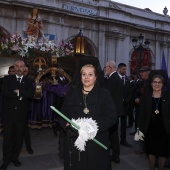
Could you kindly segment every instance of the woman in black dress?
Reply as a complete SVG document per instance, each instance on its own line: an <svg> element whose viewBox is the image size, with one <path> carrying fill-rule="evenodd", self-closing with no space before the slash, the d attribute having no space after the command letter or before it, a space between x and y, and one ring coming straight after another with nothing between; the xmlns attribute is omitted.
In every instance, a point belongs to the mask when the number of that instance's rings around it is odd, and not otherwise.
<svg viewBox="0 0 170 170"><path fill-rule="evenodd" d="M160 75L154 75L152 79L151 84L152 90L151 90L144 95L142 101L140 109L139 118L139 128L145 135L145 151L149 158L150 168L150 170L154 170L155 166L156 159L158 158L158 166L159 170L163 170L164 168L165 162L170 152L170 95L169 93L162 90L164 81L162 76Z"/></svg>
<svg viewBox="0 0 170 170"><path fill-rule="evenodd" d="M71 119L74 118L75 120L79 118L91 118L97 122L98 128L97 134L95 138L109 148L109 128L115 124L117 118L114 104L109 91L103 88L99 87L97 80L97 75L95 67L91 63L83 66L80 72L81 76L81 84L70 92L66 97L61 112ZM76 146L75 147L75 142L77 138L76 133L74 135L74 131L66 121L60 119L60 123L67 133L67 136L65 136L64 167L64 170L110 170L110 149L106 150L104 149L93 141L89 140L86 142L85 151L78 150Z"/></svg>

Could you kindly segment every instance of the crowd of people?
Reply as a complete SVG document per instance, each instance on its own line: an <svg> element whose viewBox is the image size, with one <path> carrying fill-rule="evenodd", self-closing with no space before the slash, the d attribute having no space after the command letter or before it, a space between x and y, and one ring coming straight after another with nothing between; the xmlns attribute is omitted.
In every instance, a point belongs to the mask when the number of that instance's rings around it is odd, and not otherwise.
<svg viewBox="0 0 170 170"><path fill-rule="evenodd" d="M83 66L80 71L81 79L81 85L76 88L78 91L70 93L66 99L61 111L71 119L78 119L82 117L92 117L99 125L99 131L95 137L101 140L103 143L108 144L109 153L110 157L106 156L107 160L101 161L99 156L96 158L92 152L95 152L102 156L106 150L96 151L94 145L91 149L90 141L87 139L85 152L81 152L76 146L76 142L81 135L81 130L78 130L79 134L66 122L62 120L61 123L66 133L65 140L64 166L66 170L70 168L74 170L80 169L80 167L84 167L85 170L100 169L111 169L111 162L120 163L120 144L130 148L133 147L126 139L126 129L134 125L135 131L129 134L141 139L139 143L140 149L135 152L137 154L141 154L145 153L148 157L151 170L154 170L157 160L159 170L163 170L165 166L165 162L170 153L169 139L170 139L168 122L170 118L169 99L170 95L169 86L166 75L161 72L160 73L154 72L151 74L151 69L147 66L142 67L139 71L137 75L132 75L128 77L126 75L127 66L123 63L119 63L117 69L115 61L108 61L104 68L104 84L97 83L98 78L93 79L93 83L91 85L91 78L97 77L95 69L88 65ZM97 109L100 104L94 100L90 99L92 94L94 98L100 94L94 93L97 84L101 94L103 94L101 87L109 91L115 108L112 111L112 116L116 114L116 118L112 125L109 122L106 130L107 134L104 138L110 141L106 143L97 136L104 132L100 131L100 128L106 127L104 122L107 122L107 117L109 117L108 111L105 107L101 107L101 110L104 115L103 124L100 124L100 119L102 114L98 115L98 118L94 117ZM151 93L152 101L148 108L148 100ZM93 162L90 161L89 153L93 155ZM95 163L98 160L101 163L99 168ZM108 104L110 99L108 95ZM155 96L158 92L159 96ZM87 112L84 112L85 107ZM120 136L119 133L119 126L120 128ZM140 137L142 132L142 137ZM101 113L99 110L98 113Z"/></svg>
<svg viewBox="0 0 170 170"><path fill-rule="evenodd" d="M58 116L58 122L61 127L60 136L60 150L64 153L60 154L64 157L64 170L95 170L111 170L111 162L120 163L120 145L130 148L134 146L127 141L126 134L126 129L134 127L135 131L130 134L135 136L135 140L141 139L139 142L140 149L135 152L139 154L145 153L148 157L150 166L150 170L154 170L157 160L159 170L163 170L165 165L166 159L170 154L170 106L170 91L168 82L166 78L165 74L155 72L151 73L150 67L145 66L140 69L137 75L133 75L127 76L127 67L125 63L119 63L118 65L113 61L108 61L105 65L103 73L95 63L85 63L79 68L75 83L73 78L72 85L58 109L69 119L73 122L73 124ZM3 163L0 168L0 170L6 170L8 166L12 161L15 166L22 166L18 158L20 154L24 139L28 153L33 154L28 125L28 115L31 111L31 100L34 95L34 91L33 80L28 77L28 69L23 61L18 60L13 66L9 68L8 76L5 76L1 85L3 108L1 109L3 121ZM94 140L98 140L100 144L96 144ZM75 123L80 128L75 127Z"/></svg>
<svg viewBox="0 0 170 170"><path fill-rule="evenodd" d="M165 75L161 73L151 73L147 59L136 75L127 76L127 67L125 63L121 63L117 64L113 61L106 62L103 73L99 63L83 63L78 70L74 71L77 73L67 94L55 98L55 107L74 123L72 124L64 119L58 116L58 122L60 126L59 147L60 155L64 160L64 170L111 170L111 162L120 164L120 145L130 148L134 147L126 140L127 128L134 127L135 131L130 134L135 136L135 140L141 139L139 142L140 149L134 153L141 154L145 153L148 157L150 170L154 170L157 161L159 170L164 170L166 160L170 153L170 95L170 86ZM0 79L0 98L1 106L0 110L3 123L3 163L0 167L0 170L6 170L11 161L17 167L21 166L21 162L18 159L24 142L29 155L34 153L31 145L31 141L28 123L28 116L32 111L31 103L34 96L34 82L29 76L29 71L24 62L19 59L13 66L9 67L8 75ZM28 27L26 33L28 37L33 36L36 41L43 36L42 30L43 26L41 18L38 13L38 9L34 8L27 19L27 23ZM57 81L62 84L68 83L60 74ZM135 67L131 67L131 71L137 70L135 56L132 62ZM44 95L44 101L48 97ZM76 128L73 124L79 125ZM46 109L51 111L49 107ZM96 139L99 143L95 143Z"/></svg>

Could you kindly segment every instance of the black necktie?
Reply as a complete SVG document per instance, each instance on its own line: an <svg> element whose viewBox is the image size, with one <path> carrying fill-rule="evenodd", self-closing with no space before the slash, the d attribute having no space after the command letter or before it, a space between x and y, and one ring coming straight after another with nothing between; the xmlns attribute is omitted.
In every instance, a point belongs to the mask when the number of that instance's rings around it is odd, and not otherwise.
<svg viewBox="0 0 170 170"><path fill-rule="evenodd" d="M22 82L21 81L21 78L17 78L18 83Z"/></svg>
<svg viewBox="0 0 170 170"><path fill-rule="evenodd" d="M122 77L123 86L125 84L124 81L124 79L126 78Z"/></svg>

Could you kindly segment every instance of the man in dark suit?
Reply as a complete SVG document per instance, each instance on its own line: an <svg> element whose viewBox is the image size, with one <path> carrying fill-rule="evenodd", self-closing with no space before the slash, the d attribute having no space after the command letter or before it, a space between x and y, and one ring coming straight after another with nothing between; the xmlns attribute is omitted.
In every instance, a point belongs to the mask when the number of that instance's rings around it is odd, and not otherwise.
<svg viewBox="0 0 170 170"><path fill-rule="evenodd" d="M116 123L110 130L110 137L112 153L111 160L115 162L115 163L119 163L120 161L119 154L120 156L120 148L118 131L119 121L119 117L123 115L124 112L123 107L123 85L122 81L119 76L117 72L116 71L116 64L114 61L111 61L107 62L104 68L105 76L107 76L108 77L106 81L106 88L110 91L111 95L116 107L116 110L118 118Z"/></svg>
<svg viewBox="0 0 170 170"><path fill-rule="evenodd" d="M138 82L137 80L136 87L136 94L135 99L136 107L135 124L136 122L135 126L135 129L139 126L137 125L138 115L140 104L141 99L145 91L146 92L148 89L149 80L150 68L146 66L144 67L142 67L139 71L139 73L141 78Z"/></svg>
<svg viewBox="0 0 170 170"><path fill-rule="evenodd" d="M15 70L14 66L10 66L8 70L8 74L10 75L14 75L15 74ZM3 81L3 77L0 77L0 92L2 92Z"/></svg>
<svg viewBox="0 0 170 170"><path fill-rule="evenodd" d="M123 115L121 115L120 119L121 123L121 127L120 144L125 146L128 147L132 147L132 145L127 142L126 137L127 118L127 116L128 112L127 114L129 108L129 104L132 96L132 91L131 87L130 82L126 76L126 72L127 68L126 64L122 63L121 62L118 66L118 74L121 80L122 80L123 88Z"/></svg>
<svg viewBox="0 0 170 170"><path fill-rule="evenodd" d="M9 163L13 162L16 167L21 166L21 164L18 158L21 151L23 139L24 131L27 124L27 115L30 110L31 104L30 106L30 101L33 96L34 92L33 85L33 81L30 79L23 76L24 68L25 70L25 65L23 61L20 60L15 63L15 74L17 75L9 75L4 77L3 86L3 118L3 125L4 129L3 138L3 163L0 168L0 170L6 170Z"/></svg>

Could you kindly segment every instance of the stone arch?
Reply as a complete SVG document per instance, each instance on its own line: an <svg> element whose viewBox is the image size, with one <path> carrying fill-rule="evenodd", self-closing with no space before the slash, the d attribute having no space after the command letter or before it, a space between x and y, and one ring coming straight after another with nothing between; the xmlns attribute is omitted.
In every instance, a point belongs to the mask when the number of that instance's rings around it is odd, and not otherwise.
<svg viewBox="0 0 170 170"><path fill-rule="evenodd" d="M85 50L87 55L92 56L93 56L97 57L98 56L97 51L97 47L95 45L88 37L84 36L86 40L85 44L86 42L86 45ZM69 41L73 44L75 44L75 37L78 35L74 35L72 36L71 36L65 39L65 41Z"/></svg>

